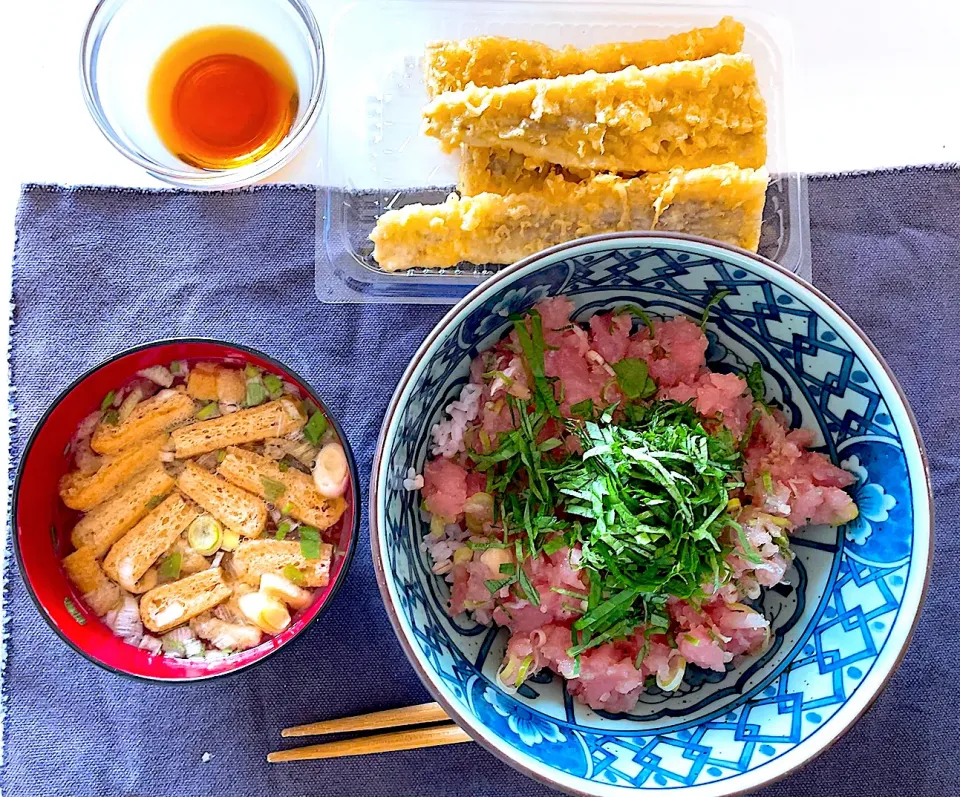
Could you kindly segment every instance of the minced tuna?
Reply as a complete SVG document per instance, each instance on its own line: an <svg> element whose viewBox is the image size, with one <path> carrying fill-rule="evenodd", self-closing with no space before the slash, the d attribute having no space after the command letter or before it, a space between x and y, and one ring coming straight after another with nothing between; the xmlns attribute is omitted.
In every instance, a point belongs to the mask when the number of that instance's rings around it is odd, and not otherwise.
<svg viewBox="0 0 960 797"><path fill-rule="evenodd" d="M752 396L744 375L714 372L706 364L707 341L702 328L686 317L651 321L620 312L595 314L586 324L572 323L573 303L563 296L538 303L535 313L472 363L470 382L443 422L434 427L434 456L423 469L423 507L432 518L423 546L451 588L448 611L504 627L511 634L499 678L510 689L545 667L565 678L571 695L596 710L631 711L644 689L677 690L689 665L720 673L766 648L770 634L769 621L752 605L764 589L784 582L792 562L789 535L808 523L839 525L855 518L858 510L846 490L854 478L811 448L815 436L805 429L790 430L782 412ZM712 575L682 594L622 593L613 576L602 576L589 546L591 514L564 503L546 512L533 498L554 487L539 484L538 468L561 480L583 463L585 421L624 429L627 441L646 428L654 407L668 417L689 418L676 435L696 434L705 452L710 438L729 455L721 501L701 525L713 538L695 553L710 562ZM603 601L631 601L647 614L629 615L596 643L582 629ZM625 486L618 505L626 517L646 517L654 500L649 488L634 494ZM653 537L637 543L626 561L642 568L645 548L661 539L653 528ZM636 445L625 446L628 455L660 474L672 454L652 465ZM568 489L551 494L559 501L588 500ZM529 502L521 513L517 494ZM603 501L603 491L589 501Z"/></svg>

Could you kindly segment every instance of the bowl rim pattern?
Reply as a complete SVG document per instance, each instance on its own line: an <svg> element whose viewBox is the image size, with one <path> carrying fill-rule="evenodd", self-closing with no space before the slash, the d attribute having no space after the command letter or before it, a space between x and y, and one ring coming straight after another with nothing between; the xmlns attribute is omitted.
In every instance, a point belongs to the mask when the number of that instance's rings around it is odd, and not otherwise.
<svg viewBox="0 0 960 797"><path fill-rule="evenodd" d="M917 627L929 586L934 552L934 510L929 461L915 416L895 375L877 348L848 314L823 292L773 261L738 247L687 234L650 231L629 231L584 237L537 252L502 270L474 289L443 316L420 346L399 381L385 414L372 465L369 497L371 550L378 586L393 629L409 661L426 688L447 713L481 745L513 768L541 783L580 797L593 797L598 791L585 791L564 781L563 772L554 777L546 765L533 766L501 749L486 738L482 724L460 711L440 690L407 635L389 589L381 538L381 473L384 469L390 430L397 417L400 399L429 352L466 308L482 297L495 294L500 284L541 261L552 261L556 255L585 246L636 240L638 247L689 243L702 248L700 253L726 260L728 253L751 260L755 265L772 271L801 292L807 292L836 314L876 360L904 409L906 421L916 441L925 486L928 548L922 583L911 623L896 654L880 682L861 708L844 722L825 743L811 745L798 760L770 776L757 778L733 791L717 791L730 797L749 793L787 777L833 746L873 705L903 661ZM618 794L643 793L646 789L631 789L610 784L603 788L605 793ZM687 793L686 787L658 791ZM923 532L922 527L914 526L914 537ZM923 487L915 492L923 497Z"/></svg>
<svg viewBox="0 0 960 797"><path fill-rule="evenodd" d="M208 681L219 678L230 677L259 664L302 638L304 634L326 611L346 580L359 543L361 507L360 503L361 493L357 465L349 442L339 422L313 388L301 375L272 356L252 347L209 337L184 336L159 339L128 348L109 356L86 370L58 393L38 420L26 441L17 464L11 495L11 538L19 576L38 613L60 640L89 661L104 670L133 680L174 686ZM335 430L346 454L351 482L351 497L353 501L353 519L349 536L350 544L337 577L326 598L313 615L294 636L284 644L270 649L257 658L224 671L205 675L176 677L153 677L131 672L105 663L71 640L54 622L39 599L31 582L27 577L20 545L17 519L21 480L34 443L51 415L63 400L100 369L124 357L162 346L195 343L222 346L251 355L271 364L280 372L290 375L304 388L309 396L319 407Z"/></svg>

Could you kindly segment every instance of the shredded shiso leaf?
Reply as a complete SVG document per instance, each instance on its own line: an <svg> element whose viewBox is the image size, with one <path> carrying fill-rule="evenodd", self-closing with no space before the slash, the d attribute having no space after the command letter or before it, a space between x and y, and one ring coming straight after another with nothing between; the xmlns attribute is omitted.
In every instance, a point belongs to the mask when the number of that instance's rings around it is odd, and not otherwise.
<svg viewBox="0 0 960 797"><path fill-rule="evenodd" d="M617 377L617 381L622 393L629 399L646 399L656 394L657 390L656 383L648 376L648 364L642 359L626 357L611 365Z"/></svg>
<svg viewBox="0 0 960 797"><path fill-rule="evenodd" d="M755 401L760 402L764 401L765 388L764 384L762 367L760 363L756 361L746 373L745 379Z"/></svg>
<svg viewBox="0 0 960 797"><path fill-rule="evenodd" d="M503 528L502 542L476 543L471 547L511 547L517 562L500 566L501 577L485 582L491 593L507 588L538 606L540 597L523 564L530 558L579 545L589 593L569 596L586 603L583 613L574 623L569 654L575 657L593 646L627 636L642 626L648 635L665 631L669 624L665 606L669 596L697 600L704 597L703 585L721 586L731 578L726 558L733 548L723 541L725 529L732 528L751 562L757 555L732 515L732 494L742 486L743 456L733 436L724 428L708 430L691 404L648 399L656 392L643 361L627 362L616 373L625 401L604 410L599 416L590 401L572 407L573 420L560 417L551 382L542 369L545 345L538 317L534 313L527 322L517 318L513 324L535 380L532 402L506 396L516 429L500 435L498 448L491 453L469 452L478 471L487 473L487 492L497 497L494 520ZM583 454L571 454L555 436L544 440L547 423L559 424L580 442Z"/></svg>
<svg viewBox="0 0 960 797"><path fill-rule="evenodd" d="M705 306L701 318L700 324L701 330L705 328L712 309L725 299L732 291L724 289L712 296Z"/></svg>

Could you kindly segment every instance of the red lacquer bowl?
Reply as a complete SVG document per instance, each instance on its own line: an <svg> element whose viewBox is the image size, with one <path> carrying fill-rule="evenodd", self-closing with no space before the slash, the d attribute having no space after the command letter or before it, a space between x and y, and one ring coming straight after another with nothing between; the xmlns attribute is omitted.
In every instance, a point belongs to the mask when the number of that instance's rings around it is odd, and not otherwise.
<svg viewBox="0 0 960 797"><path fill-rule="evenodd" d="M263 353L245 347L208 339L173 339L145 345L117 354L76 380L53 403L31 435L19 465L13 494L14 548L21 575L42 616L64 641L92 662L111 671L153 681L178 682L202 680L238 671L261 661L290 642L320 615L345 580L359 533L359 493L355 460L342 429L310 387L295 373ZM176 361L225 360L253 364L298 386L304 396L309 396L322 410L343 444L349 465L348 508L332 533L338 542L329 584L318 591L312 604L295 615L289 629L274 637L269 637L258 647L207 663L152 654L122 642L85 604L63 571L60 560L72 550L68 535L78 514L64 507L58 496L58 482L71 466L64 452L82 420L97 409L106 393L123 385L141 369ZM82 619L78 621L68 607L74 607Z"/></svg>

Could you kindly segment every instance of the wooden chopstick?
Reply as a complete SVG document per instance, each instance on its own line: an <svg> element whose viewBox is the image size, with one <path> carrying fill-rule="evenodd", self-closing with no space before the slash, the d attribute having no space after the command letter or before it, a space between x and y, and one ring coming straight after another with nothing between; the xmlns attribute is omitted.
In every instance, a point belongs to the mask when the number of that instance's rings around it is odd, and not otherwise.
<svg viewBox="0 0 960 797"><path fill-rule="evenodd" d="M401 708L385 710L358 716L341 718L285 728L281 733L281 737L296 737L337 733L376 730L450 720L450 718L439 704L434 702Z"/></svg>
<svg viewBox="0 0 960 797"><path fill-rule="evenodd" d="M267 757L267 762L274 763L334 758L339 757L415 749L473 741L471 737L456 725L451 723L424 729L416 729L376 735L355 739L324 743L269 753Z"/></svg>

